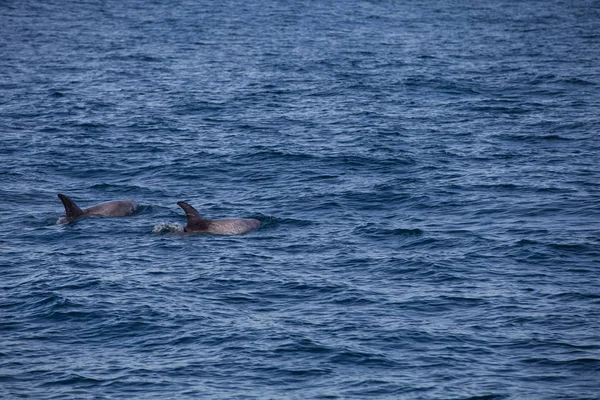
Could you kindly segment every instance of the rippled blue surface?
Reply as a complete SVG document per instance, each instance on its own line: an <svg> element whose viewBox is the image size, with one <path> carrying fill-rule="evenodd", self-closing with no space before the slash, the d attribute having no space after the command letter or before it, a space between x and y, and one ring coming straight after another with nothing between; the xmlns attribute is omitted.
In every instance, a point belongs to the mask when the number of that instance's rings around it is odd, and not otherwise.
<svg viewBox="0 0 600 400"><path fill-rule="evenodd" d="M26 1L0 3L0 398L66 399L385 398L412 399L597 399L600 392L600 10L598 1L259 1ZM188 201L209 218L248 217L261 219L262 228L244 236L170 235L169 228L186 222L179 201ZM70 225L54 225L63 212L56 193L67 194L84 207L106 200L132 198L143 204L137 214L126 218L89 218Z"/></svg>

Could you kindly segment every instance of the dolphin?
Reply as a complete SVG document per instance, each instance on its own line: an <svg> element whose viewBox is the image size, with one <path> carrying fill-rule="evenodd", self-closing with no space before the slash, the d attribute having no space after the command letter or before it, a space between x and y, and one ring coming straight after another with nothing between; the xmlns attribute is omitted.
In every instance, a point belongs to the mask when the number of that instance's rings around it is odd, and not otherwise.
<svg viewBox="0 0 600 400"><path fill-rule="evenodd" d="M197 210L187 203L181 201L176 203L185 211L187 219L187 224L183 232L194 233L206 233L226 235L245 234L259 227L260 225L260 221L255 219L220 219L212 220L206 219L199 215Z"/></svg>
<svg viewBox="0 0 600 400"><path fill-rule="evenodd" d="M117 217L129 215L134 213L138 206L137 202L130 200L120 200L110 201L94 205L88 208L82 210L76 203L64 194L58 194L59 199L61 200L64 206L66 215L58 220L57 224L67 223L92 215L111 217Z"/></svg>

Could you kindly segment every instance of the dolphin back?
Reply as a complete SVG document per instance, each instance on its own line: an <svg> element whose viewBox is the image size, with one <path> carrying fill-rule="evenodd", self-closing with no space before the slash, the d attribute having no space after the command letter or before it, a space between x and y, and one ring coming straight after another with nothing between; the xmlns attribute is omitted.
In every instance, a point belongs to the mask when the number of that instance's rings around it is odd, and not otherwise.
<svg viewBox="0 0 600 400"><path fill-rule="evenodd" d="M211 234L232 235L247 233L259 227L260 225L260 221L253 219L223 219L211 220L203 218L196 209L187 203L181 201L176 203L185 211L187 218L187 225L184 229L184 232L209 233Z"/></svg>
<svg viewBox="0 0 600 400"><path fill-rule="evenodd" d="M92 215L110 217L120 217L133 214L137 209L138 205L136 201L132 200L115 200L97 204L85 209L81 209L75 202L68 197L62 194L58 194L58 196L64 205L66 216L61 218L56 222L60 224L74 221L80 218Z"/></svg>
<svg viewBox="0 0 600 400"><path fill-rule="evenodd" d="M206 233L220 234L223 235L233 235L244 234L256 229L260 226L260 221L255 219L219 219L215 220L209 220L209 228Z"/></svg>

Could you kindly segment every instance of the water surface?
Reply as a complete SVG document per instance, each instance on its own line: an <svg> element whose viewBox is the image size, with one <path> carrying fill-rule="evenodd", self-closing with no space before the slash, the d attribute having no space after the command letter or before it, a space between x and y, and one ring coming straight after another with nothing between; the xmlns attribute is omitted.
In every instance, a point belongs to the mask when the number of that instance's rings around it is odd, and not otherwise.
<svg viewBox="0 0 600 400"><path fill-rule="evenodd" d="M597 1L345 1L108 1L98 2L10 2L0 5L0 287L0 396L4 398L92 399L117 398L165 399L285 398L520 399L595 399L600 391L600 141L600 7ZM173 235L186 220L176 201L187 201L209 218L258 218L262 228L243 236ZM90 218L66 225L54 224L64 211L56 193L65 193L84 207L106 200L133 198L142 204L136 215L123 218Z"/></svg>

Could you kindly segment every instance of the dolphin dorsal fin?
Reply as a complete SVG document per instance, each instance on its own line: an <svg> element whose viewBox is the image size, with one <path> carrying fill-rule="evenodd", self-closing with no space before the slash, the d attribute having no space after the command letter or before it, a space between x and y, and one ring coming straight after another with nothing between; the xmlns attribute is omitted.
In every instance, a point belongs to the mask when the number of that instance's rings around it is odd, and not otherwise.
<svg viewBox="0 0 600 400"><path fill-rule="evenodd" d="M186 231L200 231L208 229L209 222L200 215L196 209L187 203L181 201L176 203L185 211L187 219L187 225L185 228Z"/></svg>
<svg viewBox="0 0 600 400"><path fill-rule="evenodd" d="M65 209L66 217L69 220L73 220L85 214L79 207L78 207L76 203L64 194L58 194L59 199L61 200L63 204Z"/></svg>

